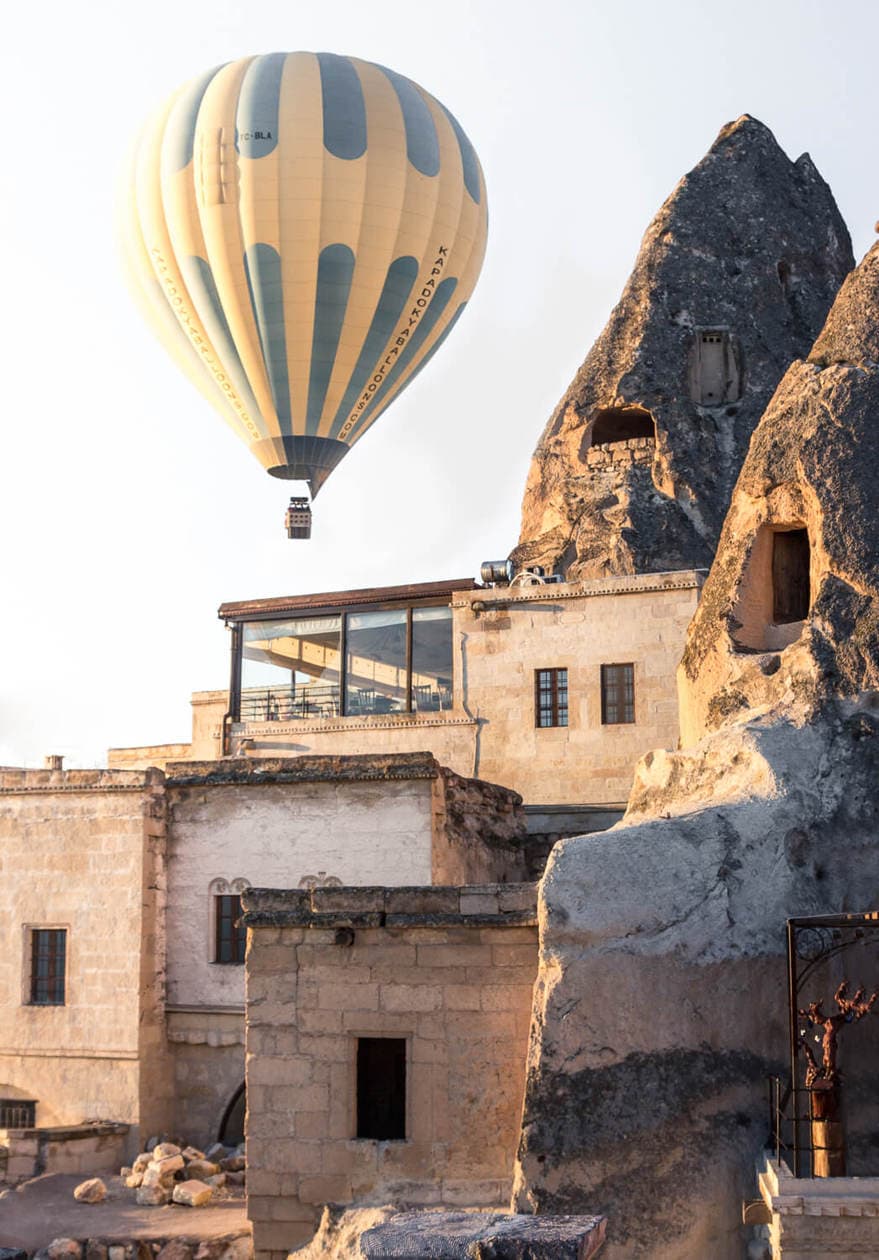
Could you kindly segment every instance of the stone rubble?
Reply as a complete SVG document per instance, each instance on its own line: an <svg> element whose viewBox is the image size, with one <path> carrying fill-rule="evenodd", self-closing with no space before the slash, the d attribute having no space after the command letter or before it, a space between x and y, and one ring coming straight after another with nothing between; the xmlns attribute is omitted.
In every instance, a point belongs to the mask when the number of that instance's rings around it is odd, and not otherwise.
<svg viewBox="0 0 879 1260"><path fill-rule="evenodd" d="M234 1148L215 1142L206 1153L196 1147L151 1137L131 1165L120 1167L120 1176L126 1189L135 1190L135 1201L142 1206L163 1206L172 1202L192 1207L206 1206L220 1191L244 1188L246 1181L246 1162L243 1143ZM75 1200L99 1204L107 1195L106 1185L97 1177L78 1184L73 1193ZM88 1256L84 1260L131 1260L127 1257ZM200 1260L213 1260L205 1256Z"/></svg>
<svg viewBox="0 0 879 1260"><path fill-rule="evenodd" d="M74 1189L73 1194L74 1199L80 1202L92 1204L100 1203L106 1198L107 1190L105 1183L99 1178L91 1178L81 1183Z"/></svg>
<svg viewBox="0 0 879 1260"><path fill-rule="evenodd" d="M124 1243L108 1242L95 1238L80 1241L68 1238L58 1238L34 1254L31 1260L252 1260L253 1252L251 1236L248 1232L203 1240L181 1238L145 1240L134 1240ZM0 1260L28 1260L28 1254L25 1250L0 1246Z"/></svg>

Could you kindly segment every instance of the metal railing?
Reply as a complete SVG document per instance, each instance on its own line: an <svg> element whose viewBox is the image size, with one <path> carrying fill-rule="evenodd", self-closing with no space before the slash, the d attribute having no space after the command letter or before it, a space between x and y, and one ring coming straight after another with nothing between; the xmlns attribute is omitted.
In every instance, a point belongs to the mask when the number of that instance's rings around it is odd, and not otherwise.
<svg viewBox="0 0 879 1260"><path fill-rule="evenodd" d="M339 685L307 684L263 689L248 688L241 693L239 721L255 723L284 722L339 717L344 713ZM419 685L412 688L412 708L407 710L405 695L389 695L370 688L347 687L344 704L345 716L364 716L408 712L443 712L451 709L452 701L451 687Z"/></svg>
<svg viewBox="0 0 879 1260"><path fill-rule="evenodd" d="M0 1099L0 1129L26 1129L35 1127L35 1118L36 1100Z"/></svg>

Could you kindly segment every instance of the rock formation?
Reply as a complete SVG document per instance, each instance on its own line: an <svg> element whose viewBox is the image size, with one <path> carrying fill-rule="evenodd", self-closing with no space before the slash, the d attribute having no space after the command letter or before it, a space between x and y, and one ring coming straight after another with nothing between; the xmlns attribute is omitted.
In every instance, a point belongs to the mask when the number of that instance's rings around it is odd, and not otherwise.
<svg viewBox="0 0 879 1260"><path fill-rule="evenodd" d="M548 423L533 457L524 497L520 542L513 554L518 565L536 563L564 572L568 580L709 566L733 487L756 423L789 363L808 351L853 260L849 235L830 191L807 154L791 163L764 125L747 115L724 127L708 154L679 184L648 228L633 272L610 319Z"/></svg>
<svg viewBox="0 0 879 1260"><path fill-rule="evenodd" d="M607 1260L737 1260L743 1253L740 1200L754 1194L754 1165L768 1132L765 1077L787 1068L785 921L789 916L861 911L879 906L879 693L879 280L879 244L845 283L808 360L792 364L754 435L688 641L680 679L691 747L642 758L625 819L608 833L563 841L554 850L541 889L541 947L514 1208L554 1212L603 1211L609 1218ZM848 1062L850 1172L876 1174L877 1033L870 1031L870 1045ZM873 971L850 979L875 987ZM879 967L878 950L862 964Z"/></svg>

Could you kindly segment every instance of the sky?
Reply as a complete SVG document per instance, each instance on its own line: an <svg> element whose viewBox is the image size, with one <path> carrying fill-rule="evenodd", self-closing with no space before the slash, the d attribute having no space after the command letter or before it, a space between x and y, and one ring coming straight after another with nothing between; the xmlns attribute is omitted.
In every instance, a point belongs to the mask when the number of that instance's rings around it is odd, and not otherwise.
<svg viewBox="0 0 879 1260"><path fill-rule="evenodd" d="M0 443L0 765L40 765L44 754L64 753L67 765L105 765L107 747L189 740L191 692L228 683L228 635L215 613L221 601L468 576L515 545L528 461L546 421L618 299L650 219L684 173L699 161L723 124L747 111L767 124L792 159L807 149L831 185L860 257L873 241L879 203L876 145L878 7L873 0L743 0L723 6L684 0L451 0L403 5L362 0L190 0L49 2L11 7L4 20L0 106L7 121L6 158L0 171L0 230L6 242L0 320L4 366ZM126 148L147 114L180 84L207 67L248 54L298 49L344 53L385 64L420 83L455 113L481 156L491 215L486 263L468 310L440 352L336 471L317 500L312 540L290 543L281 526L290 487L269 477L155 342L128 298L117 254L114 221Z"/></svg>

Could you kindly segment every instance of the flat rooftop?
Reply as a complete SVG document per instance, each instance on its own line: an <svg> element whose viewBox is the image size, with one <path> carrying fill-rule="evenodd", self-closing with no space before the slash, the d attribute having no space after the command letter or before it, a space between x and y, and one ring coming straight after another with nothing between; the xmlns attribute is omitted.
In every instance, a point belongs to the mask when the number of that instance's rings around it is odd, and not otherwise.
<svg viewBox="0 0 879 1260"><path fill-rule="evenodd" d="M222 603L218 611L219 618L228 621L250 620L303 612L334 611L357 606L401 602L448 600L452 594L460 591L480 589L479 584L471 577L439 581L290 596Z"/></svg>

